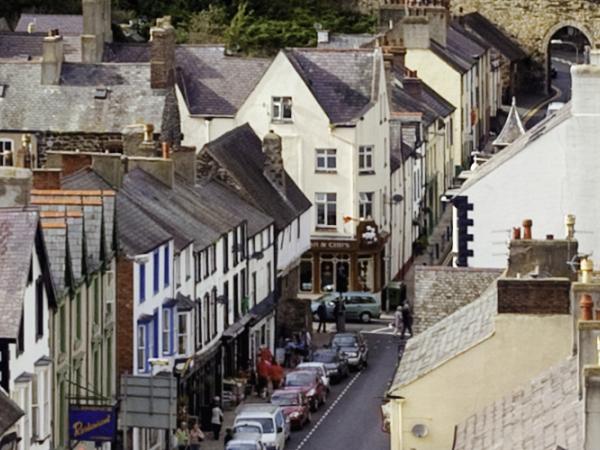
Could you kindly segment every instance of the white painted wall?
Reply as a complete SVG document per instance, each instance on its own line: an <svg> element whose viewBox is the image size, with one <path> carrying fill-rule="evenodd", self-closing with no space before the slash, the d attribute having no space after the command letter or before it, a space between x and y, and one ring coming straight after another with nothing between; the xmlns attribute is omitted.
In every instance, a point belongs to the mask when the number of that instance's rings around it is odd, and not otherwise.
<svg viewBox="0 0 600 450"><path fill-rule="evenodd" d="M50 345L50 334L51 312L49 308L47 292L44 286L43 317L43 332L42 336L37 336L36 317L36 287L35 280L41 277L42 270L37 252L34 245L32 252L33 272L32 282L26 288L23 300L23 336L24 344L22 353L17 353L17 343L9 343L9 366L10 370L9 391L11 396L24 411L26 415L18 421L16 425L18 434L21 438L18 444L18 450L46 450L51 448L51 421L53 400L52 389L52 366L40 367L34 365L42 357L51 358ZM24 383L15 383L15 378L24 373L37 375L39 414L38 426L41 433L40 438L46 438L41 442L31 442L32 436L32 423L34 419L32 413L32 393L33 385L31 381ZM47 395L47 405L43 402Z"/></svg>
<svg viewBox="0 0 600 450"><path fill-rule="evenodd" d="M311 221L312 213L311 208L305 212L292 222L284 229L277 234L277 272L283 272L296 265L303 253L310 249L310 241Z"/></svg>

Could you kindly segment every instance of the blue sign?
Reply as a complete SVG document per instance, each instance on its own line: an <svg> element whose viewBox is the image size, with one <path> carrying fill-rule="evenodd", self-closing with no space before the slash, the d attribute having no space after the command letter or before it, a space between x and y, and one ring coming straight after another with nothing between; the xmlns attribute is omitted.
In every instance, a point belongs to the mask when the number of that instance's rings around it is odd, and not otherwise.
<svg viewBox="0 0 600 450"><path fill-rule="evenodd" d="M70 405L69 410L69 435L71 440L82 441L92 441L96 442L103 441L113 441L116 435L116 416L114 408L110 406Z"/></svg>

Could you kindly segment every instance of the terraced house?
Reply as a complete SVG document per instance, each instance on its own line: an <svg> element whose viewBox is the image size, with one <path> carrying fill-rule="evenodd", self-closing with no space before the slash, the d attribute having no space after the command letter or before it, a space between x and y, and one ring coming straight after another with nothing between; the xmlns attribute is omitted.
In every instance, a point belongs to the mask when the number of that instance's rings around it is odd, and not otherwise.
<svg viewBox="0 0 600 450"><path fill-rule="evenodd" d="M46 189L32 189L31 203L39 207L42 227L53 281L57 298L57 307L53 319L52 360L54 364L54 384L56 388L56 399L53 418L55 447L69 447L69 405L74 404L84 404L89 402L111 405L115 405L117 388L116 365L116 267L114 234L115 220L115 193L110 190L83 190L75 191L62 189L55 170L38 170L34 178L34 185Z"/></svg>

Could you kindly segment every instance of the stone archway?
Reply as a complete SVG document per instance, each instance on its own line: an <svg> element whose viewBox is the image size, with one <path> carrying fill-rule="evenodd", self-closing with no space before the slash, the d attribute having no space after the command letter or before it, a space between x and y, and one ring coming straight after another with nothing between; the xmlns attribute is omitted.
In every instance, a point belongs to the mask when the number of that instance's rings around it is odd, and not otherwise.
<svg viewBox="0 0 600 450"><path fill-rule="evenodd" d="M550 46L550 42L556 33L561 30L568 27L578 30L587 40L592 48L595 48L593 34L584 24L576 21L566 20L555 24L547 31L542 41L542 49L545 49L543 55L543 61L545 73L545 81L546 93L548 93L551 85L550 69L552 64L550 56L551 52Z"/></svg>

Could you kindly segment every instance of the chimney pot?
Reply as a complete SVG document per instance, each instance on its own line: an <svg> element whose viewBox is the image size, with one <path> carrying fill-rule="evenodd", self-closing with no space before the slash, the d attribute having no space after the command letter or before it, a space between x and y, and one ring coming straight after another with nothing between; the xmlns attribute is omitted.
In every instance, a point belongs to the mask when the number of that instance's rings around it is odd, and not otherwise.
<svg viewBox="0 0 600 450"><path fill-rule="evenodd" d="M575 230L574 228L576 220L576 216L572 214L568 214L565 218L566 234L566 239L574 239Z"/></svg>
<svg viewBox="0 0 600 450"><path fill-rule="evenodd" d="M170 147L168 142L162 142L162 158L165 159L170 159Z"/></svg>
<svg viewBox="0 0 600 450"><path fill-rule="evenodd" d="M592 281L593 265L593 260L589 259L590 258L586 258L581 260L580 264L581 276L581 282L584 283L591 283Z"/></svg>
<svg viewBox="0 0 600 450"><path fill-rule="evenodd" d="M592 313L593 303L592 297L588 294L582 294L580 301L581 316L581 320L586 321L590 321L593 317Z"/></svg>
<svg viewBox="0 0 600 450"><path fill-rule="evenodd" d="M145 124L144 127L144 141L147 142L152 142L153 140L154 125L152 124Z"/></svg>
<svg viewBox="0 0 600 450"><path fill-rule="evenodd" d="M512 238L514 240L520 240L521 238L521 228L519 227L513 227L513 231Z"/></svg>
<svg viewBox="0 0 600 450"><path fill-rule="evenodd" d="M530 219L525 219L522 223L524 233L523 238L523 239L528 240L532 239L532 220Z"/></svg>

